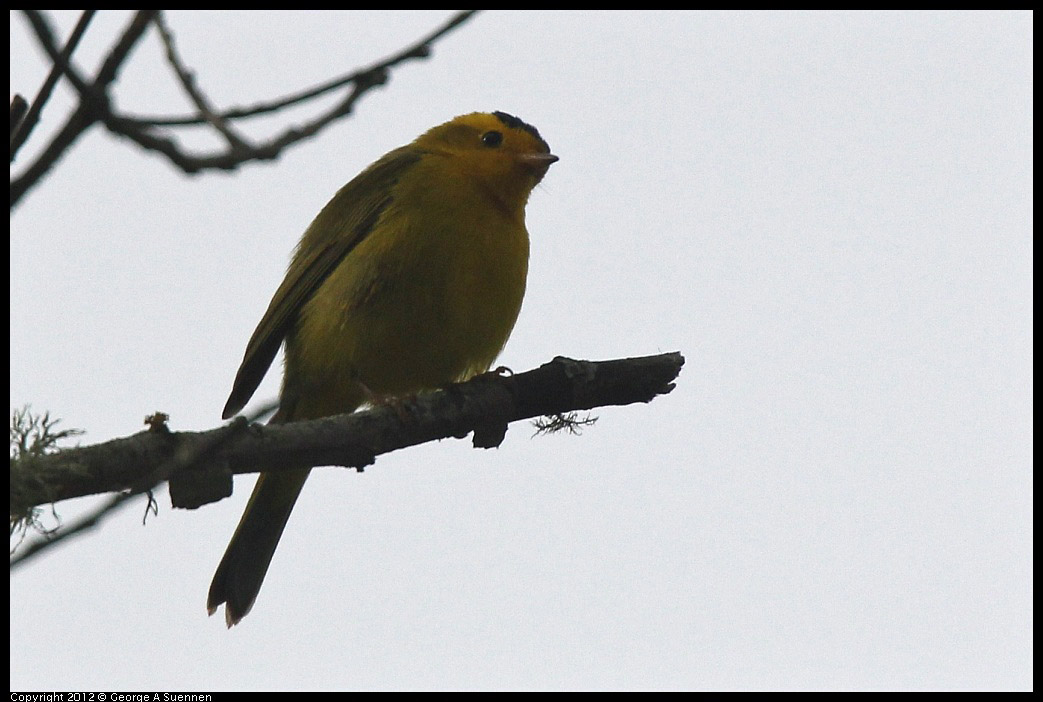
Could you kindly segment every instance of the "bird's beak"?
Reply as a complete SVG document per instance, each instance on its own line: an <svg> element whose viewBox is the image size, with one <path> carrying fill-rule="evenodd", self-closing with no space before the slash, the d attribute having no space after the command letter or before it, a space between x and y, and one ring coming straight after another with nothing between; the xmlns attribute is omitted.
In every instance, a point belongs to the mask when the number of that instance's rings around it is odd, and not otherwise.
<svg viewBox="0 0 1043 702"><path fill-rule="evenodd" d="M527 165L538 167L547 167L560 159L557 156L552 154L532 153L518 155L518 160Z"/></svg>

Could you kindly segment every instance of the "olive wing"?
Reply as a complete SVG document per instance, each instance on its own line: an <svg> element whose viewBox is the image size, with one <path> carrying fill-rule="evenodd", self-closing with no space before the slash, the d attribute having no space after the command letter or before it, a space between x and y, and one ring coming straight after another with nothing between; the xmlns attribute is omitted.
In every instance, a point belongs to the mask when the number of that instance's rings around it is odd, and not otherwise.
<svg viewBox="0 0 1043 702"><path fill-rule="evenodd" d="M394 186L406 171L421 158L422 152L408 146L388 153L340 189L314 220L302 238L284 280L277 290L249 342L222 416L227 419L243 408L256 390L275 357L281 344L295 323L302 308L330 274L371 231L393 198Z"/></svg>

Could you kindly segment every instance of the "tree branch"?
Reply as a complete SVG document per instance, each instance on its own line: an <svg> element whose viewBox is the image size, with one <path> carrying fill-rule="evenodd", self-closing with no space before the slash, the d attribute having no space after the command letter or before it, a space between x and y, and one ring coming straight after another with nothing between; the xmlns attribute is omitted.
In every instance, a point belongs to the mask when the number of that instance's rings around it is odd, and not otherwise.
<svg viewBox="0 0 1043 702"><path fill-rule="evenodd" d="M13 570L36 556L41 552L50 548L64 540L89 531L97 527L106 517L110 516L134 497L138 493L121 493L108 498L102 506L96 508L86 515L53 531L38 535L32 540L24 544L18 549L18 553L10 559L9 569Z"/></svg>
<svg viewBox="0 0 1043 702"><path fill-rule="evenodd" d="M445 35L472 18L479 10L468 10L459 12L442 25L413 44L370 66L326 81L316 86L271 101L261 102L248 107L231 108L216 115L222 120L233 120L266 115L286 108L305 103L350 84L360 82L373 85L386 83L388 70L408 60L426 58L431 55L433 44ZM134 115L121 115L121 119L128 123L143 127L174 126L189 126L206 124L206 118L198 114L175 117L162 116Z"/></svg>
<svg viewBox="0 0 1043 702"><path fill-rule="evenodd" d="M185 66L176 48L173 35L166 22L164 15L160 12L155 19L166 54L169 63L182 85L183 89L197 109L200 115L216 130L225 136L230 149L247 151L251 148L244 136L235 131L227 121L219 116L207 97L203 93L196 82L194 73Z"/></svg>
<svg viewBox="0 0 1043 702"><path fill-rule="evenodd" d="M63 50L57 55L59 59L55 61L50 72L38 92L29 112L16 130L12 130L10 146L10 161L13 162L18 151L31 133L36 124L44 106L51 96L54 87L62 74L62 66L68 64L72 54L86 30L87 26L97 10L84 10L80 17Z"/></svg>
<svg viewBox="0 0 1043 702"><path fill-rule="evenodd" d="M195 507L230 496L232 474L281 470L311 466L338 465L360 469L372 464L377 456L402 448L450 437L462 438L473 431L475 447L498 447L510 422L600 407L645 402L671 391L685 359L678 352L654 356L597 362L571 360L561 357L525 373L505 376L489 373L440 391L423 394L412 400L345 415L281 425L251 425L242 416L217 430L171 433L161 421L139 434L92 446L64 450L54 454L11 461L12 514L32 506L98 493L147 490L168 479L174 507Z"/></svg>
<svg viewBox="0 0 1043 702"><path fill-rule="evenodd" d="M375 64L273 102L265 102L246 109L218 111L196 87L194 75L174 52L172 33L162 23L157 11L139 11L94 81L88 82L58 49L54 36L43 14L27 9L26 14L39 42L54 62L57 73L64 74L80 96L79 106L43 152L10 186L10 199L12 207L38 182L86 129L100 121L114 135L129 139L143 148L163 154L173 164L186 173L197 173L204 170L233 170L250 161L275 159L288 147L315 135L328 125L351 113L357 101L366 93L389 80L391 69L406 61L430 56L433 43L471 18L477 11L461 11L423 38ZM157 23L173 72L199 111L190 117L135 117L117 112L106 91L126 54L152 21ZM346 86L352 86L341 101L303 125L289 127L264 142L249 143L232 129L232 121L272 112L309 101ZM214 152L190 153L172 136L176 127L208 124L225 137L226 147Z"/></svg>
<svg viewBox="0 0 1043 702"><path fill-rule="evenodd" d="M124 62L149 25L157 10L140 10L135 15L120 39L108 54L89 90L81 93L81 103L39 156L21 176L12 181L10 188L11 207L52 168L70 146L91 126L100 119L99 112L102 108L96 104L99 95L104 95L107 88L116 78ZM32 23L38 36L57 66L67 73L71 71L71 64L58 52L53 40L53 35L40 16L33 11L25 11L31 22L35 16L40 21ZM80 86L84 85L81 79Z"/></svg>

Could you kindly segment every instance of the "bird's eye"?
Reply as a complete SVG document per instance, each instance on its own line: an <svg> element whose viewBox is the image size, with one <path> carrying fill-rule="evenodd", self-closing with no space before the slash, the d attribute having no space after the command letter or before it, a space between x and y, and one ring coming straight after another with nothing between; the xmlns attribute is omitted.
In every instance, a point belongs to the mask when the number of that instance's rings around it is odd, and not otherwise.
<svg viewBox="0 0 1043 702"><path fill-rule="evenodd" d="M503 142L503 135L500 131L491 130L482 135L481 140L484 146L495 148Z"/></svg>

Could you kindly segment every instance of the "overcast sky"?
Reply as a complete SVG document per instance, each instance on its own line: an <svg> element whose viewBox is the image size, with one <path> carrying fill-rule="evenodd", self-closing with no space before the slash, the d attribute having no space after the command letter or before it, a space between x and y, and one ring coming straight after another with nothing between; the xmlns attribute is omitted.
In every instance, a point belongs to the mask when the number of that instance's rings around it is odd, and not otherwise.
<svg viewBox="0 0 1043 702"><path fill-rule="evenodd" d="M559 355L599 360L680 350L688 360L674 392L647 405L604 409L583 436L533 437L530 425L515 425L495 452L451 440L385 456L362 475L331 467L312 473L252 613L233 631L204 611L208 584L250 492L252 476L238 477L233 498L195 511L172 511L164 490L158 515L142 526L142 502L11 576L11 687L36 690L481 689L1030 689L1032 684L1032 14L1023 13L485 13L438 42L430 59L402 65L345 120L272 162L187 178L161 159L94 128L18 207L11 219L11 405L51 411L93 443L138 432L144 415L161 409L175 431L216 427L247 340L279 283L298 236L338 187L385 152L462 112L505 110L537 126L560 159L529 201L532 260L525 306L500 362L523 371ZM168 13L179 48L218 107L251 104L321 82L409 45L448 18L449 12L183 12ZM179 115L189 110L152 31L136 49L113 93L121 109ZM33 96L48 69L19 14L11 14L11 91ZM91 73L129 16L103 11L90 26L76 61ZM62 85L14 173L68 113L71 92ZM308 118L306 109L247 124L257 138ZM276 396L280 374L274 365L254 403ZM57 505L66 520L95 503L85 500ZM53 14L66 37L78 13ZM200 132L188 138L199 149L216 142Z"/></svg>

